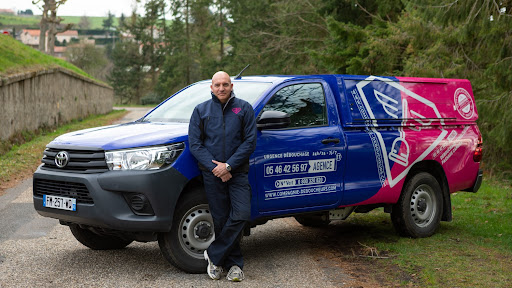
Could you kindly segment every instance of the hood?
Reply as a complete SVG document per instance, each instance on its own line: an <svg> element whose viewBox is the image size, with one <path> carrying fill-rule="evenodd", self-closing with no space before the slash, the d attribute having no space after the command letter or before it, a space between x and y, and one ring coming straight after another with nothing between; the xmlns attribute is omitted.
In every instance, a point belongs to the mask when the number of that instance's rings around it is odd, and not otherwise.
<svg viewBox="0 0 512 288"><path fill-rule="evenodd" d="M71 145L76 146L94 148L100 148L104 150L112 150L150 146L166 144L183 141L187 140L188 130L189 123L170 123L132 122L130 123L99 127L67 133L58 137L49 144L58 146L63 145L67 146Z"/></svg>

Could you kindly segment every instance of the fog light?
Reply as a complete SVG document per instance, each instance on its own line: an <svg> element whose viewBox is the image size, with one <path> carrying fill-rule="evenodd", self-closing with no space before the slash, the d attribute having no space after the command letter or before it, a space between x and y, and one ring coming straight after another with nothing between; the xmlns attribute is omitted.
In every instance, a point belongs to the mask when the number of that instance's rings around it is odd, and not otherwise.
<svg viewBox="0 0 512 288"><path fill-rule="evenodd" d="M139 193L125 193L124 195L125 199L128 204L130 208L136 215L147 216L154 215L154 212L152 208L148 198L143 194Z"/></svg>
<svg viewBox="0 0 512 288"><path fill-rule="evenodd" d="M141 211L144 207L147 201L147 199L144 195L140 194L134 194L130 199L130 204L132 208L133 209L137 211Z"/></svg>

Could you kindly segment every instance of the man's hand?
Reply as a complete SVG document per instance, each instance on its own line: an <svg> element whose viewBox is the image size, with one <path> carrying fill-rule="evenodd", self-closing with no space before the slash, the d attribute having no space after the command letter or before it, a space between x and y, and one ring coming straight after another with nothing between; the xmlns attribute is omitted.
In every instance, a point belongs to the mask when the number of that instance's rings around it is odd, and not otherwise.
<svg viewBox="0 0 512 288"><path fill-rule="evenodd" d="M225 175L228 174L232 175L231 174L226 168L226 163L221 162L214 160L212 160L213 163L217 165L212 171L213 174L217 177L221 178ZM224 179L223 180L224 183L231 178L231 176L225 182Z"/></svg>
<svg viewBox="0 0 512 288"><path fill-rule="evenodd" d="M225 182L229 181L232 177L232 175L226 168L226 163L221 162L213 160L212 161L213 163L217 165L212 171L213 174L217 177L221 178L222 181Z"/></svg>
<svg viewBox="0 0 512 288"><path fill-rule="evenodd" d="M220 177L223 182L227 182L228 181L232 178L232 175L229 171L228 173Z"/></svg>

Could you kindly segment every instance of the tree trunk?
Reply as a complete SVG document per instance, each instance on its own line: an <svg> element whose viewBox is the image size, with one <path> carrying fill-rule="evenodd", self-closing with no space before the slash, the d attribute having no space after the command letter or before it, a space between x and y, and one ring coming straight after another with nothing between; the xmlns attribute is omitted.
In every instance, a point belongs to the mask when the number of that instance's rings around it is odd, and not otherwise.
<svg viewBox="0 0 512 288"><path fill-rule="evenodd" d="M220 51L219 57L220 55L219 61L221 64L222 66L222 62L224 53L224 36L223 19L223 15L222 11L223 7L222 4L222 0L219 0L219 10L220 18L219 25L221 29L220 38Z"/></svg>
<svg viewBox="0 0 512 288"><path fill-rule="evenodd" d="M190 76L190 67L191 63L190 58L191 60L189 42L190 42L189 23L189 16L190 12L189 7L189 2L190 1L186 0L186 13L185 17L186 31L186 44L185 42L186 48L186 56L187 60L186 67L186 77L187 85L189 85L191 81Z"/></svg>
<svg viewBox="0 0 512 288"><path fill-rule="evenodd" d="M50 17L49 21L48 38L48 47L47 52L48 54L53 56L54 54L55 39L57 32L56 26L60 21L57 20L57 4L56 0L49 0Z"/></svg>
<svg viewBox="0 0 512 288"><path fill-rule="evenodd" d="M48 29L48 14L49 6L47 2L48 1L45 1L42 7L43 9L40 24L39 46L39 48L40 52L46 52L46 33Z"/></svg>

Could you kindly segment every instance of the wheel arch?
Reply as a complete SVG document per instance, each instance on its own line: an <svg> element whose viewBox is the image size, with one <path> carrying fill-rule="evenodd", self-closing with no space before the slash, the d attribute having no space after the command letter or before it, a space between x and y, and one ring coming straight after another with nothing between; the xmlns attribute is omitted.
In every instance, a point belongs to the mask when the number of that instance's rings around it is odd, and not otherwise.
<svg viewBox="0 0 512 288"><path fill-rule="evenodd" d="M452 214L451 201L449 187L446 175L444 170L440 163L436 161L432 160L426 160L414 164L407 175L404 183L406 183L413 177L417 174L421 172L426 172L430 174L435 177L441 187L442 191L443 207L443 212L441 216L441 220L449 222L452 221ZM404 192L405 184L402 189L402 193Z"/></svg>
<svg viewBox="0 0 512 288"><path fill-rule="evenodd" d="M178 196L172 200L170 209L171 209L170 214L170 220L167 226L167 231L160 231L163 232L168 232L171 230L175 212L180 202L188 193L192 193L195 189L201 188L203 185L202 176L200 175L194 178L193 178L186 183Z"/></svg>
<svg viewBox="0 0 512 288"><path fill-rule="evenodd" d="M198 175L198 176L194 178L187 182L187 183L182 190L177 200L176 205L181 201L186 194L191 193L195 190L204 188L204 185L202 175Z"/></svg>

